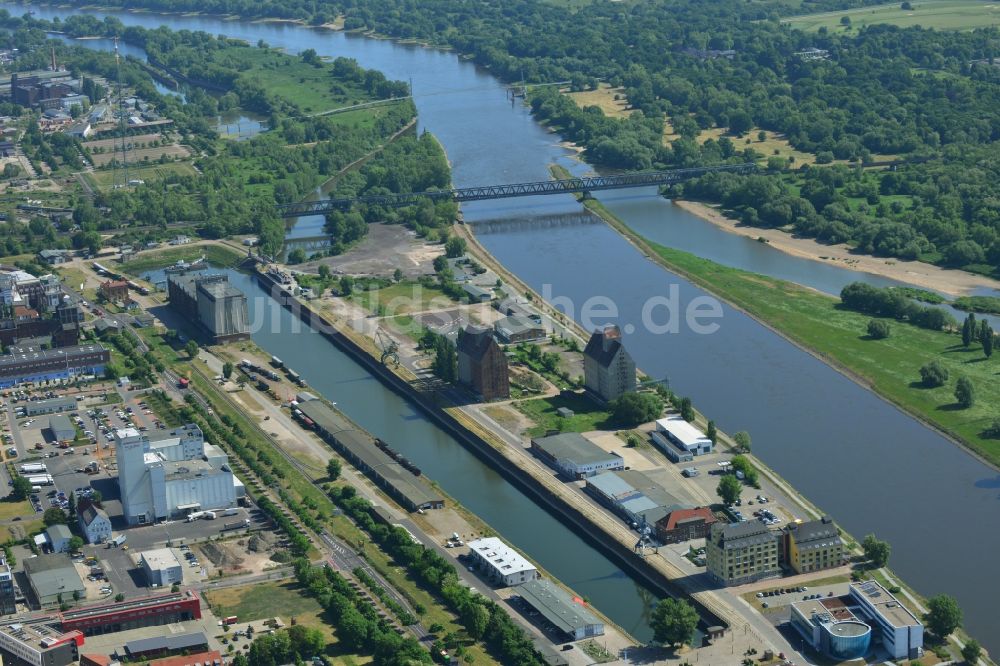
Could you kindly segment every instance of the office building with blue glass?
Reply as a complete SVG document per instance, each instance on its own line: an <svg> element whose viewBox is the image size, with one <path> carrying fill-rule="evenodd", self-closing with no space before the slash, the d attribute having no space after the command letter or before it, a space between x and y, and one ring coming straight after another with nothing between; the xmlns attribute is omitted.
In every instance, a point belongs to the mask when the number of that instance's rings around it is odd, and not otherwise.
<svg viewBox="0 0 1000 666"><path fill-rule="evenodd" d="M826 657L840 661L860 659L873 650L884 649L893 660L918 658L923 644L923 627L919 620L911 613L890 593L875 581L869 581L851 585L848 595L807 600L792 604L790 623L812 648Z"/></svg>

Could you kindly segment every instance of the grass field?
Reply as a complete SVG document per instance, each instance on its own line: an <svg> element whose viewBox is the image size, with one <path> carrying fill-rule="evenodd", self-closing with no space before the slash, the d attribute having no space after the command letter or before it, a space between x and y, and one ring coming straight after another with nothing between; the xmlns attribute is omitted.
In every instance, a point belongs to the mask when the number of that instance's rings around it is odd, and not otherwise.
<svg viewBox="0 0 1000 666"><path fill-rule="evenodd" d="M527 431L530 436L544 435L548 430L558 430L566 432L584 432L613 428L609 412L603 409L587 397L581 395L557 396L515 402L514 406L537 424ZM556 410L562 407L570 408L575 415L567 418L559 417Z"/></svg>
<svg viewBox="0 0 1000 666"><path fill-rule="evenodd" d="M866 336L866 326L871 317L839 308L839 300L792 283L723 266L684 252L648 243L666 264L712 292L742 308L801 344L868 381L878 393L950 434L993 463L1000 464L1000 440L983 437L982 433L997 416L995 407L1000 401L1000 358L987 360L978 346L963 349L959 335L922 329L890 320L891 336L885 340L872 340ZM935 359L949 370L949 381L942 388L924 388L920 383L919 367ZM972 408L960 409L953 394L959 376L968 376L975 386L976 402Z"/></svg>
<svg viewBox="0 0 1000 666"><path fill-rule="evenodd" d="M169 144L164 146L154 147L130 148L128 152L128 159L130 164L138 164L144 161L156 161L162 156L185 159L190 157L190 152L186 147L175 144ZM96 167L101 167L113 161L117 155L113 152L91 153L91 160Z"/></svg>
<svg viewBox="0 0 1000 666"><path fill-rule="evenodd" d="M198 173L189 162L171 162L171 163L137 167L133 165L129 167L129 180L137 179L149 184L174 174L187 175L194 175ZM113 188L116 171L112 169L104 169L86 173L85 177L96 187L103 190L109 190ZM122 177L120 172L117 172L118 178Z"/></svg>
<svg viewBox="0 0 1000 666"><path fill-rule="evenodd" d="M839 31L850 34L867 25L880 24L890 24L902 27L918 26L943 30L971 30L976 28L1000 25L1000 3L977 0L911 0L912 10L903 10L900 2L864 8L791 17L782 21L796 28L812 32L822 27L832 32ZM841 25L841 19L845 16L850 17L850 26Z"/></svg>
<svg viewBox="0 0 1000 666"><path fill-rule="evenodd" d="M34 512L31 506L27 500L17 501L18 502L5 500L0 501L0 521L7 520L17 516L23 516L32 515Z"/></svg>
<svg viewBox="0 0 1000 666"><path fill-rule="evenodd" d="M320 630L326 639L328 656L345 657L337 648L337 639L331 623L324 617L324 611L318 602L310 596L295 582L266 582L245 586L233 587L206 591L203 595L217 617L237 616L240 623L278 617L288 626L293 618L297 624ZM353 663L368 663L370 658L350 654Z"/></svg>
<svg viewBox="0 0 1000 666"><path fill-rule="evenodd" d="M190 262L204 256L208 262L218 266L231 266L239 262L244 257L229 248L219 245L204 244L173 247L168 249L142 253L139 257L119 266L122 272L136 276L145 271L168 266L182 260Z"/></svg>
<svg viewBox="0 0 1000 666"><path fill-rule="evenodd" d="M401 315L432 309L451 307L456 303L435 286L425 287L415 282L405 281L375 290L358 292L351 298L373 314L379 306L383 306L388 314Z"/></svg>
<svg viewBox="0 0 1000 666"><path fill-rule="evenodd" d="M620 118L628 117L633 112L628 108L628 102L625 97L623 88L612 88L608 84L600 83L598 89L578 92L569 92L565 94L582 108L589 106L598 106L607 117ZM614 95L619 95L621 99L616 100Z"/></svg>
<svg viewBox="0 0 1000 666"><path fill-rule="evenodd" d="M722 136L728 136L738 150L750 148L764 155L766 159L773 156L790 157L794 159L793 166L815 163L815 155L797 150L790 145L784 135L769 131L765 131L765 141L758 140L759 128L754 128L742 137L736 137L727 133L727 128L712 128L701 132L696 139L699 144L703 144L710 139L718 141ZM750 143L745 142L749 139Z"/></svg>

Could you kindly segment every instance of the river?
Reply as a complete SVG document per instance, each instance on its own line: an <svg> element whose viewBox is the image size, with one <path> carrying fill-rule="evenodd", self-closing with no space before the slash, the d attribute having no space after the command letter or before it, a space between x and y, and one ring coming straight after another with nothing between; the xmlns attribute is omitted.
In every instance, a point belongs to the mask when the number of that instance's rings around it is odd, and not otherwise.
<svg viewBox="0 0 1000 666"><path fill-rule="evenodd" d="M727 431L747 430L753 435L754 452L858 538L873 531L893 545L892 567L925 596L945 592L955 596L965 610L967 628L995 653L1000 652L1000 623L994 610L994 591L1000 588L1000 571L993 565L1000 548L1000 475L944 438L741 313L722 305L719 331L707 336L682 325L677 333L653 334L641 325L641 310L651 297L668 296L674 284L683 305L704 293L654 264L604 224L554 225L482 224L477 232L488 250L539 292L567 298L577 312L593 296L604 296L619 309L616 321L631 331L625 341L640 366L653 377L664 378ZM586 168L520 105L510 105L501 82L454 53L283 24L225 21L217 18L115 13L125 24L193 29L284 47L293 52L311 47L324 56L348 56L395 79L412 79L421 128L435 133L447 150L457 186L547 179L549 164L558 163L577 172ZM332 349L285 335L258 340L264 348L282 357L356 420L393 443L459 499L629 630L641 616L642 600L632 585L618 585L621 573L592 549L565 539L576 538L546 516L517 521L506 504L518 494L408 406ZM642 199L625 192L601 196L623 219L649 238L728 264L789 279L833 293L852 280L884 281L851 271L804 261L722 231L656 197ZM466 221L515 220L580 211L570 196L473 203L462 207ZM316 235L318 220L300 219L291 236ZM65 16L69 10L31 6L39 17ZM945 526L955 539L932 535ZM495 492L501 503L478 499ZM323 357L330 367L316 368L315 359ZM0 4L16 15L25 8Z"/></svg>

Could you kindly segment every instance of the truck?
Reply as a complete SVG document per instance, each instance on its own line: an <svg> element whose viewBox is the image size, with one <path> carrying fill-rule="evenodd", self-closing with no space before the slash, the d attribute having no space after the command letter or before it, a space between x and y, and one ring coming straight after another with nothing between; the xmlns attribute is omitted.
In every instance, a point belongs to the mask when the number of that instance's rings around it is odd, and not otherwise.
<svg viewBox="0 0 1000 666"><path fill-rule="evenodd" d="M30 484L36 486L44 486L53 485L54 481L52 476L48 474L41 474L37 475L28 475L26 477Z"/></svg>
<svg viewBox="0 0 1000 666"><path fill-rule="evenodd" d="M115 547L120 547L125 543L127 539L126 535L118 535L112 539L110 543Z"/></svg>
<svg viewBox="0 0 1000 666"><path fill-rule="evenodd" d="M19 470L22 475L35 474L42 474L47 473L47 468L45 464L39 463L28 463L20 466Z"/></svg>
<svg viewBox="0 0 1000 666"><path fill-rule="evenodd" d="M226 531L236 529L241 529L249 527L250 523L249 519L245 519L226 523L223 526L222 531Z"/></svg>
<svg viewBox="0 0 1000 666"><path fill-rule="evenodd" d="M206 513L202 511L195 511L187 515L186 522L193 522L202 518Z"/></svg>
<svg viewBox="0 0 1000 666"><path fill-rule="evenodd" d="M235 616L230 616L226 617L223 621L223 624L227 626L231 625L236 624L238 620L238 616L233 615Z"/></svg>
<svg viewBox="0 0 1000 666"><path fill-rule="evenodd" d="M99 472L99 465L97 461L92 460L87 463L84 469L85 473L90 474L95 474Z"/></svg>
<svg viewBox="0 0 1000 666"><path fill-rule="evenodd" d="M202 518L206 520L214 520L216 517L216 513L212 511L207 511L203 512Z"/></svg>
<svg viewBox="0 0 1000 666"><path fill-rule="evenodd" d="M272 356L270 362L272 366L276 368L280 368L284 365L282 360L276 356Z"/></svg>
<svg viewBox="0 0 1000 666"><path fill-rule="evenodd" d="M186 377L181 377L178 381L178 386L179 388L184 389L188 388L188 387L190 383L189 379L185 378Z"/></svg>
<svg viewBox="0 0 1000 666"><path fill-rule="evenodd" d="M239 509L234 507L225 510L220 514L223 516L231 516L236 515L239 513Z"/></svg>

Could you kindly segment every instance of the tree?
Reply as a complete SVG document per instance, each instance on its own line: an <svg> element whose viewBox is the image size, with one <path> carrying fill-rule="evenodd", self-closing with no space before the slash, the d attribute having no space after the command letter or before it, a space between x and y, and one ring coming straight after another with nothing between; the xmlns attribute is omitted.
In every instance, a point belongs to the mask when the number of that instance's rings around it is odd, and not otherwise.
<svg viewBox="0 0 1000 666"><path fill-rule="evenodd" d="M400 282L403 278L403 272L400 268L396 268L393 273L393 278L394 282Z"/></svg>
<svg viewBox="0 0 1000 666"><path fill-rule="evenodd" d="M692 605L683 599L668 598L659 602L653 610L650 623L654 631L654 639L658 642L670 646L689 643L692 641L699 619L698 613Z"/></svg>
<svg viewBox="0 0 1000 666"><path fill-rule="evenodd" d="M890 334L890 327L888 323L882 320L871 319L867 325L867 332L869 337L876 340L888 338Z"/></svg>
<svg viewBox="0 0 1000 666"><path fill-rule="evenodd" d="M862 543L862 548L866 559L870 561L875 568L882 568L887 565L891 552L891 546L886 542L878 540L874 534L869 534L864 539Z"/></svg>
<svg viewBox="0 0 1000 666"><path fill-rule="evenodd" d="M26 477L18 476L13 479L13 485L11 493L14 500L19 501L26 500L31 491L31 484Z"/></svg>
<svg viewBox="0 0 1000 666"><path fill-rule="evenodd" d="M339 280L339 291L342 296L348 296L352 294L354 287L354 277L346 275Z"/></svg>
<svg viewBox="0 0 1000 666"><path fill-rule="evenodd" d="M657 394L651 393L630 391L621 395L611 403L611 410L614 421L623 427L632 427L655 420L662 413L663 403Z"/></svg>
<svg viewBox="0 0 1000 666"><path fill-rule="evenodd" d="M945 639L957 629L962 624L962 612L956 600L951 596L944 594L939 594L928 600L928 612L925 617L928 629L941 639Z"/></svg>
<svg viewBox="0 0 1000 666"><path fill-rule="evenodd" d="M8 163L4 165L2 174L4 178L14 178L18 176L21 171L20 167L16 164L12 163Z"/></svg>
<svg viewBox="0 0 1000 666"><path fill-rule="evenodd" d="M485 633L489 623L490 617L489 610L481 604L474 601L469 601L460 608L460 617L462 622L471 637L477 640L481 639Z"/></svg>
<svg viewBox="0 0 1000 666"><path fill-rule="evenodd" d="M318 274L321 280L326 281L331 277L331 269L325 264L321 264L318 269Z"/></svg>
<svg viewBox="0 0 1000 666"><path fill-rule="evenodd" d="M235 367L232 362L226 361L223 366L222 371L223 376L226 380L230 379L234 371Z"/></svg>
<svg viewBox="0 0 1000 666"><path fill-rule="evenodd" d="M467 242L462 238L455 236L450 236L445 244L445 253L448 258L455 258L463 256L467 249Z"/></svg>
<svg viewBox="0 0 1000 666"><path fill-rule="evenodd" d="M748 452L751 450L751 438L748 432L744 431L739 431L733 435L733 439L737 446L741 451Z"/></svg>
<svg viewBox="0 0 1000 666"><path fill-rule="evenodd" d="M53 507L46 510L43 515L43 521L46 526L50 526L58 524L66 524L68 519L66 513L61 508Z"/></svg>
<svg viewBox="0 0 1000 666"><path fill-rule="evenodd" d="M695 419L695 414L691 399L686 397L680 399L679 409L681 417L688 422L693 422Z"/></svg>
<svg viewBox="0 0 1000 666"><path fill-rule="evenodd" d="M199 349L198 343L194 339L189 339L186 343L184 348L189 358L193 360L197 356Z"/></svg>
<svg viewBox="0 0 1000 666"><path fill-rule="evenodd" d="M338 479L342 471L342 466L340 462L337 458L332 458L328 460L326 468L328 476L331 481Z"/></svg>
<svg viewBox="0 0 1000 666"><path fill-rule="evenodd" d="M960 377L957 382L954 394L959 405L963 408L969 408L973 406L975 402L975 391L973 383L968 377Z"/></svg>
<svg viewBox="0 0 1000 666"><path fill-rule="evenodd" d="M742 489L742 483L733 475L727 474L721 478L717 488L717 493L726 505L732 505L739 499Z"/></svg>
<svg viewBox="0 0 1000 666"><path fill-rule="evenodd" d="M991 358L995 340L993 331L986 321L982 321L984 325L981 330L980 337L984 354L987 359Z"/></svg>
<svg viewBox="0 0 1000 666"><path fill-rule="evenodd" d="M81 537L77 536L73 536L69 541L68 545L70 552L75 552L80 550L84 545L84 541Z"/></svg>
<svg viewBox="0 0 1000 666"><path fill-rule="evenodd" d="M75 492L70 492L68 499L68 513L71 518L76 515L77 507L77 500L75 496ZM78 436L79 436L79 431L77 432Z"/></svg>
<svg viewBox="0 0 1000 666"><path fill-rule="evenodd" d="M979 660L982 652L980 644L974 639L969 638L962 648L961 653L964 661L971 666L975 666Z"/></svg>
<svg viewBox="0 0 1000 666"><path fill-rule="evenodd" d="M975 314L971 312L964 321L962 331L962 339L964 347L970 347L971 342L975 340L977 332Z"/></svg>
<svg viewBox="0 0 1000 666"><path fill-rule="evenodd" d="M709 420L707 424L707 431L706 435L712 442L714 445L717 441L717 429L714 420Z"/></svg>
<svg viewBox="0 0 1000 666"><path fill-rule="evenodd" d="M920 369L920 373L923 385L930 388L943 386L948 381L949 373L945 367L935 360L923 365Z"/></svg>
<svg viewBox="0 0 1000 666"><path fill-rule="evenodd" d="M124 601L125 597L123 593L119 593L115 595L114 599L116 603L120 603Z"/></svg>

